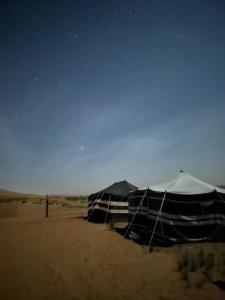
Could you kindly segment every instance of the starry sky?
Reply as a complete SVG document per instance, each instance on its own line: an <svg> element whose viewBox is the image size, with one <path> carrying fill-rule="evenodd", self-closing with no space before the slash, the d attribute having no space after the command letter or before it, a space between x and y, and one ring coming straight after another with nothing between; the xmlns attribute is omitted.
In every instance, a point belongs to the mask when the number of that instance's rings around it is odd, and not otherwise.
<svg viewBox="0 0 225 300"><path fill-rule="evenodd" d="M221 0L202 1L190 0L107 0L22 1L9 1L0 1L0 187L23 192L49 193L88 194L113 183L125 179L136 185L141 187L173 179L176 175L176 171L181 168L204 181L214 184L225 184L225 2Z"/></svg>

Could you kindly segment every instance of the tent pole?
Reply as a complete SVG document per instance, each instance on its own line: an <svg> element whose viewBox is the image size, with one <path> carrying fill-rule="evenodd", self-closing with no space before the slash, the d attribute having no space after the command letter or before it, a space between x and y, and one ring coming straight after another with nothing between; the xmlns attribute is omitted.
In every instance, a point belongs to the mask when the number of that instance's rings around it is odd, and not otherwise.
<svg viewBox="0 0 225 300"><path fill-rule="evenodd" d="M107 214L109 209L111 197L111 193L109 196L108 205L106 212L105 221L104 223L106 223L107 218Z"/></svg>
<svg viewBox="0 0 225 300"><path fill-rule="evenodd" d="M213 191L215 191L217 195L220 200L225 201L220 195L218 191L216 189Z"/></svg>
<svg viewBox="0 0 225 300"><path fill-rule="evenodd" d="M142 204L147 192L149 189L150 188L146 189L146 190L139 204L133 217L125 233L123 238L125 239L126 236L129 231L132 224L136 216L139 209Z"/></svg>
<svg viewBox="0 0 225 300"><path fill-rule="evenodd" d="M159 218L160 214L161 216L161 211L165 200L166 194L166 189L164 193L164 194L160 207L157 217L154 227L149 243L148 249L150 252L151 246L151 245L154 235L156 228Z"/></svg>

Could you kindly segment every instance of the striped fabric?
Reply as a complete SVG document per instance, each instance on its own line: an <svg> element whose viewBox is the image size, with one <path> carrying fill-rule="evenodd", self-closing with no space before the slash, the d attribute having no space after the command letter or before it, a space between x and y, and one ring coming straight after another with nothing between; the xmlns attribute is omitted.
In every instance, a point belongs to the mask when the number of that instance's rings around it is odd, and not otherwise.
<svg viewBox="0 0 225 300"><path fill-rule="evenodd" d="M137 189L137 187L133 185L126 181L121 181L115 183L99 192L96 193L89 196L88 201L88 220L96 222L105 222L113 220L114 221L123 221L128 222L128 196L129 192Z"/></svg>
<svg viewBox="0 0 225 300"><path fill-rule="evenodd" d="M124 221L128 221L128 202L127 197L123 197L115 195L109 194L104 193L97 195L97 198L93 197L94 198L89 199L88 208L88 218L90 221L105 222L112 220Z"/></svg>
<svg viewBox="0 0 225 300"><path fill-rule="evenodd" d="M154 240L157 240L167 242L183 242L209 240L215 238L220 239L224 237L225 227L225 194L216 191L204 194L190 195L157 192L150 190L138 190L129 196L129 215L130 229L146 239L150 239L155 224ZM162 207L161 214L160 212L160 208L164 195L165 197Z"/></svg>

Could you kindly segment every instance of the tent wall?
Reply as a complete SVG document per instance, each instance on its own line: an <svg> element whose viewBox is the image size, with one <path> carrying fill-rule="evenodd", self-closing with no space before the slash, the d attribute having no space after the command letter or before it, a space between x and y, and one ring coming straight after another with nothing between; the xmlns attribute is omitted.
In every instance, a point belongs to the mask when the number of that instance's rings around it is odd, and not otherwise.
<svg viewBox="0 0 225 300"><path fill-rule="evenodd" d="M113 220L114 221L128 221L128 197L124 197L117 195L110 194L104 193L98 193L91 195L88 200L88 219L91 221L101 222Z"/></svg>
<svg viewBox="0 0 225 300"><path fill-rule="evenodd" d="M186 195L167 193L163 204L162 211L158 220L154 236L155 240L170 242L177 242L200 241L220 237L224 234L225 222L225 195L217 192L212 192L212 193L193 195ZM129 214L128 219L129 223L133 219L131 230L137 233L144 238L149 239L151 235L158 216L160 206L163 199L164 193L160 192L153 192L152 190L148 190L142 203L137 212L137 209L146 190L138 190L129 196ZM136 212L135 219L133 217Z"/></svg>

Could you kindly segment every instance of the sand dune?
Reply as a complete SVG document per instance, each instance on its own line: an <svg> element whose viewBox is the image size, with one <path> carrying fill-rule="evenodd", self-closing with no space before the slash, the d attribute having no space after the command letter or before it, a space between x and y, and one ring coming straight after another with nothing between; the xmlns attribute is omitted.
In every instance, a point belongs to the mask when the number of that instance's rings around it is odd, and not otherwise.
<svg viewBox="0 0 225 300"><path fill-rule="evenodd" d="M28 194L15 192L4 189L0 189L0 200L7 200L14 199L16 200L21 199L25 199L40 198L40 195L34 194Z"/></svg>
<svg viewBox="0 0 225 300"><path fill-rule="evenodd" d="M67 207L60 205L51 205L50 210L50 217L47 219L43 217L43 205L25 203L18 205L16 217L6 218L0 218L0 300L34 300L39 299L70 300L82 299L95 300L107 299L140 300L155 299L164 300L168 299L195 300L224 299L225 292L206 280L200 286L201 276L196 273L188 281L182 280L182 275L177 271L177 262L179 253L185 249L180 246L168 248L157 248L151 253L147 253L146 248L129 240L125 240L117 233L104 224L93 224L86 221L81 217L86 215L86 203L83 203L83 207ZM218 253L225 249L224 244L206 244L202 245L185 245L187 249L194 251L199 247Z"/></svg>

